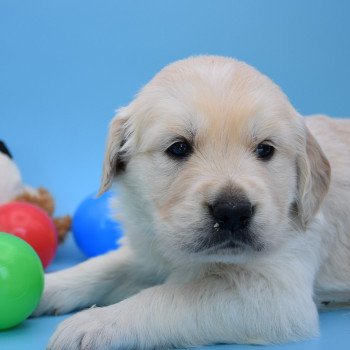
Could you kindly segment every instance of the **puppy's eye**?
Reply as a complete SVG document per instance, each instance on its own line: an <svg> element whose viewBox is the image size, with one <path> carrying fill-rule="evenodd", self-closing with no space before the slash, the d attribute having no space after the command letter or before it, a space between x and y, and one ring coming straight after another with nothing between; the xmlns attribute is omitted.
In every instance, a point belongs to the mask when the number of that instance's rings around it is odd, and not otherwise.
<svg viewBox="0 0 350 350"><path fill-rule="evenodd" d="M180 141L171 145L166 151L167 154L172 157L177 158L184 158L188 156L192 151L192 147L186 142L184 141Z"/></svg>
<svg viewBox="0 0 350 350"><path fill-rule="evenodd" d="M259 159L266 161L271 159L274 153L275 149L274 147L266 143L261 143L256 147L255 152L256 154Z"/></svg>

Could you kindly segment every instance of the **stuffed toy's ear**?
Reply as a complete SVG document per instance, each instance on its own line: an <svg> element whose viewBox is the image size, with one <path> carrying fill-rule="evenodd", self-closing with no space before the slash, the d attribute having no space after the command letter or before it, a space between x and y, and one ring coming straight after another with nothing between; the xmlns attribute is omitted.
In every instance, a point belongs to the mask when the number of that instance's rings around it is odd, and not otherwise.
<svg viewBox="0 0 350 350"><path fill-rule="evenodd" d="M120 116L116 116L112 121L110 125L106 151L103 166L103 170L101 183L100 187L99 194L100 195L107 191L111 187L114 177L124 171L126 167L129 156L128 153L128 148L127 141L130 134L127 127L127 118Z"/></svg>
<svg viewBox="0 0 350 350"><path fill-rule="evenodd" d="M299 218L304 229L317 212L324 198L328 191L331 175L331 168L329 162L317 141L305 125L305 133L306 141L304 151L299 155L297 163L298 169L298 184L297 205Z"/></svg>
<svg viewBox="0 0 350 350"><path fill-rule="evenodd" d="M11 159L13 158L9 150L4 142L0 140L0 152L6 155Z"/></svg>

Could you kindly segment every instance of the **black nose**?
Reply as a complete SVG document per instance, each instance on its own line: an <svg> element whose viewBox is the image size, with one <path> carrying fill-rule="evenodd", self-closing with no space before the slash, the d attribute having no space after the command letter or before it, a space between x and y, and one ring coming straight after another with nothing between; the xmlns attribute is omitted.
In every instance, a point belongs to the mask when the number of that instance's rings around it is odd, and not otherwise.
<svg viewBox="0 0 350 350"><path fill-rule="evenodd" d="M217 230L227 230L232 232L237 231L243 229L247 227L253 215L253 207L251 203L245 198L233 198L229 200L225 199L224 200L220 199L216 200L210 208L211 213L214 218L216 222L214 226Z"/></svg>

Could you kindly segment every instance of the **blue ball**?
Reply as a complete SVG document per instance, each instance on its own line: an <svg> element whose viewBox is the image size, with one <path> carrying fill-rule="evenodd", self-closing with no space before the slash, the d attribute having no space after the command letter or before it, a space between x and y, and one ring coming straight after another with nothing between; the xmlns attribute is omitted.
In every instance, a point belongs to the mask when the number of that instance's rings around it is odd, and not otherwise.
<svg viewBox="0 0 350 350"><path fill-rule="evenodd" d="M113 220L110 205L110 201L114 194L110 191L97 198L95 194L88 197L83 201L77 209L73 217L72 229L74 238L76 243L80 249L86 256L91 257L106 253L111 250L115 250L120 246L118 241L123 235L121 227L117 221Z"/></svg>

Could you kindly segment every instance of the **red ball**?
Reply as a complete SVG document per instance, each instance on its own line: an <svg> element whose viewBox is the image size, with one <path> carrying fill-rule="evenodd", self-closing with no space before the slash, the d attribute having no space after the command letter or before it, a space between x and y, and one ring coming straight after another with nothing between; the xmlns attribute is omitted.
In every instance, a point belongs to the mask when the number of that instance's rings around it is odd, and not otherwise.
<svg viewBox="0 0 350 350"><path fill-rule="evenodd" d="M10 233L24 240L29 243L39 256L44 267L44 268L48 266L52 260L57 250L57 232L52 220L46 212L37 206L23 202L11 202L4 205L0 206L0 231Z"/></svg>

